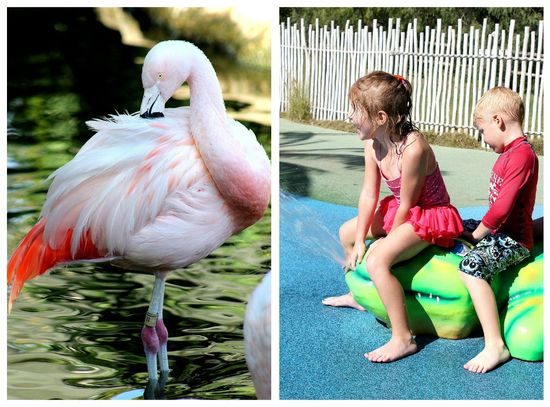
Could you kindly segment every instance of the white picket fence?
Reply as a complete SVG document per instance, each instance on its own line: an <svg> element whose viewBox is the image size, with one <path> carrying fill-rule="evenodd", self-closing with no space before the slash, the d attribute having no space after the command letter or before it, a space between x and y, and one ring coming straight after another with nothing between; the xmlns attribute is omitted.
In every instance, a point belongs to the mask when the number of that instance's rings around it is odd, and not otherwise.
<svg viewBox="0 0 550 407"><path fill-rule="evenodd" d="M495 86L506 86L518 92L525 102L524 132L531 137L543 137L543 21L539 22L537 32L526 26L522 34L514 33L515 21L511 20L507 31L496 24L493 32L488 32L486 19L481 28L463 29L460 19L456 27L450 26L444 32L440 19L434 28L426 27L420 33L415 19L403 32L400 19L389 19L387 31L374 20L370 29L359 21L355 27L348 21L343 29L334 25L320 27L317 20L314 25L290 24L290 19L280 24L281 56L280 89L282 112L288 111L290 93L293 87L305 91L309 98L312 118L323 120L345 120L349 113L348 90L355 80L376 69L405 76L413 85L413 121L420 129L438 132L461 131L478 138L478 133L472 122L473 110L479 97L487 90Z"/></svg>

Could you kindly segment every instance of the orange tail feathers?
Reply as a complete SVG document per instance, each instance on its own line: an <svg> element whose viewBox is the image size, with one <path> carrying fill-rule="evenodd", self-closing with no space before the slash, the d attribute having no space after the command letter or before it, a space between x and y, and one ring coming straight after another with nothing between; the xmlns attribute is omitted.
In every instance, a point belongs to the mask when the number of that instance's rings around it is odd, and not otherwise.
<svg viewBox="0 0 550 407"><path fill-rule="evenodd" d="M43 241L43 236L46 222L45 219L41 219L24 238L13 253L8 263L7 270L7 282L12 284L11 289L8 306L8 312L11 312L13 302L18 297L25 282L44 273L57 264L74 260L83 259L96 259L102 257L98 250L93 244L89 234L84 235L81 239L78 251L74 257L71 254L71 246L72 230L68 230L63 243L56 248L51 248L48 243Z"/></svg>

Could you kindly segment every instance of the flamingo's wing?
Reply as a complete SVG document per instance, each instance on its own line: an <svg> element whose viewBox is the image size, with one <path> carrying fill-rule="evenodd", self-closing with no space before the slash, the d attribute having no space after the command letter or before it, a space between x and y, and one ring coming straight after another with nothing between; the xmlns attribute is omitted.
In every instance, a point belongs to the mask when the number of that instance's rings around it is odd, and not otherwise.
<svg viewBox="0 0 550 407"><path fill-rule="evenodd" d="M123 253L128 237L155 219L161 212L168 196L177 189L198 188L208 174L200 160L192 138L188 133L188 121L186 115L158 120L144 120L136 116L118 115L106 120L96 120L86 123L98 133L86 143L72 160L51 175L53 179L41 216L46 220L44 238L53 249L64 240L68 230L72 230L71 250L73 254L78 250L79 240L83 234L89 234L95 246L107 256Z"/></svg>

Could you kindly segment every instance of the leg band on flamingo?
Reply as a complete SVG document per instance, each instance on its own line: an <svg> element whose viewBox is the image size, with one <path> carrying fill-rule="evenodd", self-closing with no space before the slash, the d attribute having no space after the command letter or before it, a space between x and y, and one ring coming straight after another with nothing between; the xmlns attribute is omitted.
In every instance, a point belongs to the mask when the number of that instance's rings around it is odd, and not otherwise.
<svg viewBox="0 0 550 407"><path fill-rule="evenodd" d="M154 314L148 311L147 312L145 318L144 326L153 328L156 326L157 322L157 314Z"/></svg>

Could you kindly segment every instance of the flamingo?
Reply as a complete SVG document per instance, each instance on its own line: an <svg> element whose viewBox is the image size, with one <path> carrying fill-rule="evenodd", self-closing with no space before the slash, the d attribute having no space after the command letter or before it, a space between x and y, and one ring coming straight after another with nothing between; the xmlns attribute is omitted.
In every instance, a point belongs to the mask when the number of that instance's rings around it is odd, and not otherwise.
<svg viewBox="0 0 550 407"><path fill-rule="evenodd" d="M245 357L256 391L257 399L271 399L271 271L264 276L261 282L255 289L250 298L246 308L244 323L244 335Z"/></svg>
<svg viewBox="0 0 550 407"><path fill-rule="evenodd" d="M259 220L267 208L270 195L270 165L268 157L252 132L226 115L221 89L213 66L201 50L191 43L183 41L166 41L157 44L147 53L142 70L144 93L139 114L121 114L86 122L97 133L86 142L72 160L51 174L52 182L38 221L11 255L7 269L8 284L11 288L8 306L9 312L26 281L44 273L56 265L80 261L108 261L124 269L154 273L154 288L141 333L150 384L158 381L157 358L161 377L167 377L169 370L167 351L168 332L163 322L163 303L165 280L171 270L188 266L207 256L232 236ZM190 87L190 107L165 108L165 104L185 81Z"/></svg>

